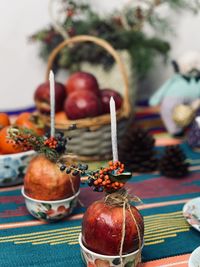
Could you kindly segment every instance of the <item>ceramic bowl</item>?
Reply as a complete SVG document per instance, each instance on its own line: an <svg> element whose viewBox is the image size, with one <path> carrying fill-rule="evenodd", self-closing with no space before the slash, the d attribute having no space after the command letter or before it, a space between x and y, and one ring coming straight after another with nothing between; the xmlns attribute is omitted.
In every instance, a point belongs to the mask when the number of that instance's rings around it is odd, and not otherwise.
<svg viewBox="0 0 200 267"><path fill-rule="evenodd" d="M23 178L25 174L26 170L26 169L31 159L36 155L36 151L30 150L32 151L28 151L19 153L10 154L0 155L0 186L11 186L24 183L23 182Z"/></svg>
<svg viewBox="0 0 200 267"><path fill-rule="evenodd" d="M188 264L189 267L199 267L200 265L200 246L198 247L194 250L190 256Z"/></svg>
<svg viewBox="0 0 200 267"><path fill-rule="evenodd" d="M79 242L81 250L81 254L83 261L84 262L86 266L97 267L113 267L113 266L118 267L127 266L136 267L140 263L141 253L141 249L140 251L138 250L134 252L124 255L122 257L123 264L121 264L120 256L112 256L104 255L93 252L85 247L82 242L82 234L80 234L79 237Z"/></svg>
<svg viewBox="0 0 200 267"><path fill-rule="evenodd" d="M26 195L24 191L24 187L22 187L22 195L24 196L25 200L26 207L31 215L32 215L36 218L43 221L52 222L60 220L66 217L71 214L71 213L76 206L78 199L79 191L74 195L71 197L65 199L53 201L46 201L34 199Z"/></svg>

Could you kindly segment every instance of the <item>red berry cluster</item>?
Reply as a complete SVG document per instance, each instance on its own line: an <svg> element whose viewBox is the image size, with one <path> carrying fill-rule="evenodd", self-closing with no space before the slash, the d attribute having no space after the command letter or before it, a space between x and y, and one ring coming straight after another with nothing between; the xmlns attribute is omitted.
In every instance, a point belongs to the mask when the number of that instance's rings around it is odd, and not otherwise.
<svg viewBox="0 0 200 267"><path fill-rule="evenodd" d="M64 154L66 149L67 139L62 132L56 132L54 137L51 137L49 133L46 133L45 136L41 136L35 133L31 130L26 128L22 128L12 127L14 128L10 129L9 134L10 142L14 142L16 146L20 146L24 151L29 150L34 150L38 152L39 153L43 154L50 160L56 163L58 159Z"/></svg>
<svg viewBox="0 0 200 267"><path fill-rule="evenodd" d="M31 137L33 141L34 137L33 138L30 134L26 134L20 133L15 137L13 137L13 139L8 140L8 143L14 144L12 145L17 148L18 147L20 147L24 150L22 151L27 151L33 149L33 147L30 143L29 140ZM9 139L12 135L12 132L11 135L9 132Z"/></svg>
<svg viewBox="0 0 200 267"><path fill-rule="evenodd" d="M109 161L109 167L103 168L93 174L93 177L90 176L88 179L88 185L94 187L94 191L102 192L103 191L113 191L118 190L124 186L124 182L118 181L113 181L111 177L111 174L119 175L124 172L124 164L118 161L116 162Z"/></svg>
<svg viewBox="0 0 200 267"><path fill-rule="evenodd" d="M50 148L55 149L57 147L58 141L53 137L51 137L49 138L44 141L44 145L49 147Z"/></svg>

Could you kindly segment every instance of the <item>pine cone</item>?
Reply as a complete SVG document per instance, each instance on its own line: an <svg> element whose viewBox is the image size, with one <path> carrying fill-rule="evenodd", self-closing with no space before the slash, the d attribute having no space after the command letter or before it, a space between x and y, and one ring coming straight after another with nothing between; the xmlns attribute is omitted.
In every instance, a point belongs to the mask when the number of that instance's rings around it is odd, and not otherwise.
<svg viewBox="0 0 200 267"><path fill-rule="evenodd" d="M154 149L155 139L150 135L149 135L148 131L134 125L131 125L127 130L127 132L124 137L119 147L119 157L120 161L124 163L128 171L138 172L142 172L143 173L155 171L157 167L158 161L156 157L156 153Z"/></svg>
<svg viewBox="0 0 200 267"><path fill-rule="evenodd" d="M181 178L187 176L189 173L189 163L186 162L186 157L180 146L176 145L177 146L168 146L165 148L164 155L161 157L159 165L159 170L162 176L163 175L168 177L177 178Z"/></svg>

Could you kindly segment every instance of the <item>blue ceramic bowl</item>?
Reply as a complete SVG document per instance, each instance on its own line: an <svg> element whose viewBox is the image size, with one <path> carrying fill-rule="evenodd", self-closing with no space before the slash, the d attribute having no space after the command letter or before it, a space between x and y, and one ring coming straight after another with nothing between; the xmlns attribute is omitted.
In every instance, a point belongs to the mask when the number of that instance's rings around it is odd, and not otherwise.
<svg viewBox="0 0 200 267"><path fill-rule="evenodd" d="M7 186L11 186L21 184L23 183L23 178L25 174L26 170L27 167L31 159L36 155L36 151L30 150L32 151L28 151L19 153L0 155L0 187Z"/></svg>

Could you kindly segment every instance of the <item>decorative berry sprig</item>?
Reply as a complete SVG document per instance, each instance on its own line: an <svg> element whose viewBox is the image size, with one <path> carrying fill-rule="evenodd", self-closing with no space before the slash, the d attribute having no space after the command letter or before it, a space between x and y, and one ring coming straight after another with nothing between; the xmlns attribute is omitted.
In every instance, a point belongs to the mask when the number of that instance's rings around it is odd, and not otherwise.
<svg viewBox="0 0 200 267"><path fill-rule="evenodd" d="M43 136L38 135L33 131L29 129L23 128L13 127L9 129L9 134L10 142L14 142L15 146L19 146L23 148L24 151L33 150L34 150L39 153L43 154L50 160L56 163L61 156L61 155L65 153L66 150L67 140L63 133L59 132L56 133L54 137L50 137L49 133Z"/></svg>
<svg viewBox="0 0 200 267"><path fill-rule="evenodd" d="M63 162L60 166L60 170L63 172L64 170L67 174L71 174L70 173L75 176L79 174L83 176L84 174L85 176L87 169L88 171L88 166L87 164L83 164L73 165L75 164L69 165L65 165Z"/></svg>
<svg viewBox="0 0 200 267"><path fill-rule="evenodd" d="M68 166L64 164L61 164L60 169L61 171L65 171L67 174L72 173L72 175L87 175L88 179L87 180L88 185L93 188L94 191L101 192L105 191L105 192L109 193L114 192L124 187L126 181L131 177L131 173L127 172L124 172L124 166L125 165L120 162L119 161L115 162L110 161L108 167L103 168L103 167L95 171L87 171L88 169L88 165L82 164Z"/></svg>

